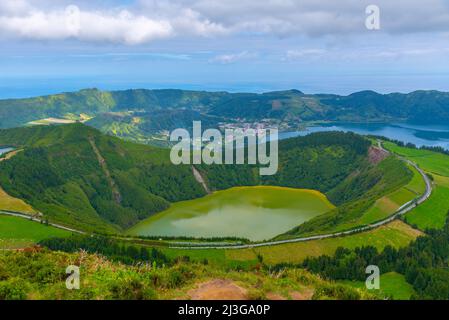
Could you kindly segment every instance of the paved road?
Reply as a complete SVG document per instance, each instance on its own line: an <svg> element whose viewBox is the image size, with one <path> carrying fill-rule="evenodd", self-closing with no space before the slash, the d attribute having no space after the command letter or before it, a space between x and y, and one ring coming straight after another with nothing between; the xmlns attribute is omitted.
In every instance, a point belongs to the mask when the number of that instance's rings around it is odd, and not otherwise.
<svg viewBox="0 0 449 320"><path fill-rule="evenodd" d="M354 234L374 229L387 224L410 211L427 200L430 196L432 192L432 183L426 174L413 162L407 159L400 157L400 159L414 167L421 175L425 181L426 187L425 193L420 197L409 202L400 207L396 213L385 219L378 222L361 227L345 231L327 234L283 240L271 241L260 243L244 244L232 245L234 244L220 245L208 245L204 243L196 246L169 246L170 248L183 249L243 249L275 245L325 239ZM15 216L37 222L44 222L42 219L23 214L18 212L4 211L0 210L0 214ZM49 223L51 226L68 231L81 234L88 234L85 232L70 228L57 224ZM122 238L122 240L128 241L132 241L136 239L130 239ZM379 147L386 152L389 152L383 148L379 141Z"/></svg>

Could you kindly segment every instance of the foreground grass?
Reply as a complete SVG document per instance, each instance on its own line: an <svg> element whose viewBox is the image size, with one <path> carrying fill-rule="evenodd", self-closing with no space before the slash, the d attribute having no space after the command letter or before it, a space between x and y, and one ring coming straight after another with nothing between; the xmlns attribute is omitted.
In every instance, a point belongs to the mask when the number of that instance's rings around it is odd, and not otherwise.
<svg viewBox="0 0 449 320"><path fill-rule="evenodd" d="M69 236L71 233L67 231L48 226L21 218L3 215L0 214L0 249L13 249L26 247L32 245L41 240L52 237L62 237Z"/></svg>
<svg viewBox="0 0 449 320"><path fill-rule="evenodd" d="M381 275L380 280L380 290L370 290L369 292L376 295L380 297L385 296L393 298L395 300L409 300L415 292L412 286L408 283L406 281L404 276L398 273L394 272L389 272ZM358 281L338 281L341 283L352 286L356 288L362 289L366 290L365 283Z"/></svg>
<svg viewBox="0 0 449 320"><path fill-rule="evenodd" d="M271 298L293 299L373 299L374 297L365 291L349 286L326 281L301 269L291 268L274 273L259 267L249 270L241 271L182 261L170 267L156 266L150 263L133 266L112 262L100 256L82 252L70 254L45 250L31 250L19 252L0 252L0 299L56 299L60 300L79 299L95 300L100 299L126 300L131 299L192 299L192 290L196 290L200 284L213 280L227 281L241 289L245 299L263 299ZM66 290L66 268L70 265L80 266L80 290ZM203 297L208 298L208 291L202 293Z"/></svg>

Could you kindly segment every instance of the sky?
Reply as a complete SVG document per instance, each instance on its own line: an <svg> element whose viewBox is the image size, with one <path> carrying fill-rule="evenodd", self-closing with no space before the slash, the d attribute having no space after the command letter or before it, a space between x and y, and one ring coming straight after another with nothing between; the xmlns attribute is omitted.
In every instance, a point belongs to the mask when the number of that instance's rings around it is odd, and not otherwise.
<svg viewBox="0 0 449 320"><path fill-rule="evenodd" d="M26 97L94 87L106 90L115 90L133 88L177 88L198 90L263 92L272 90L297 89L307 93L328 93L345 94L368 89L384 93L393 92L408 92L421 89L449 91L449 0L263 0L67 0L0 0L0 98ZM367 29L366 21L373 13L365 11L370 4L379 7L379 29Z"/></svg>

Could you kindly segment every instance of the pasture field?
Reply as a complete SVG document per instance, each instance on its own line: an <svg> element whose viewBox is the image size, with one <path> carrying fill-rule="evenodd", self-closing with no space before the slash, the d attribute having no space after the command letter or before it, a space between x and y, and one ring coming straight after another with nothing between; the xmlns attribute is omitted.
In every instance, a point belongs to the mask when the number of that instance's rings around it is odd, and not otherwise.
<svg viewBox="0 0 449 320"><path fill-rule="evenodd" d="M384 145L389 150L406 157L415 162L424 170L432 175L434 184L433 192L430 198L424 203L405 215L406 222L417 226L420 230L424 230L432 228L440 229L444 226L449 210L449 156L444 154L439 153L426 150L418 150L409 148L401 147L389 142L385 142Z"/></svg>
<svg viewBox="0 0 449 320"><path fill-rule="evenodd" d="M440 229L444 227L449 210L449 188L438 184L434 188L433 192L431 196L428 200L405 215L406 221L411 224L416 225L419 229L423 230L435 228L436 229Z"/></svg>
<svg viewBox="0 0 449 320"><path fill-rule="evenodd" d="M418 195L424 194L426 187L425 183L422 177L416 169L412 166L408 165L408 167L414 174L412 179L406 187L409 190L413 192Z"/></svg>
<svg viewBox="0 0 449 320"><path fill-rule="evenodd" d="M397 146L396 144L389 142L383 142L385 148L391 151L407 158L418 164L421 168L431 173L435 173L441 175L449 177L449 156L444 154L426 150L420 150Z"/></svg>
<svg viewBox="0 0 449 320"><path fill-rule="evenodd" d="M12 197L9 195L0 187L0 210L13 211L19 212L27 214L33 214L37 212L29 205L23 201L23 200Z"/></svg>
<svg viewBox="0 0 449 320"><path fill-rule="evenodd" d="M429 199L418 207L405 215L406 222L417 226L420 230L424 230L433 228L440 229L444 226L449 209L449 156L439 153L426 150L417 150L408 148L400 147L390 142L386 142L385 147L396 153L406 157L415 162L424 170L430 173L434 179L434 189Z"/></svg>
<svg viewBox="0 0 449 320"><path fill-rule="evenodd" d="M10 216L0 214L0 249L12 249L21 248L32 245L44 239L52 237L65 237L70 235L70 232L21 218Z"/></svg>
<svg viewBox="0 0 449 320"><path fill-rule="evenodd" d="M405 277L401 274L394 272L390 272L380 275L380 290L368 290L369 293L373 293L382 297L391 297L395 300L409 300L414 293L413 286L406 282ZM347 285L353 286L353 287L366 290L365 283L361 281L337 281L340 283Z"/></svg>

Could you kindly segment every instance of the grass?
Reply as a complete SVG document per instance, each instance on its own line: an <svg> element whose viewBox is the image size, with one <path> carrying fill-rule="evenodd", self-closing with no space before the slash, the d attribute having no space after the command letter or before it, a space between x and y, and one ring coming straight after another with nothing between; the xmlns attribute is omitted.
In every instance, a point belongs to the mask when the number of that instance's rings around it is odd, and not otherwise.
<svg viewBox="0 0 449 320"><path fill-rule="evenodd" d="M220 294L233 295L226 290L226 284L239 288L238 293L246 299L266 299L272 297L284 299L352 299L371 299L376 297L366 291L346 285L327 281L302 269L293 268L274 274L264 269L242 270L228 270L220 267L189 262L167 266L159 266L155 268L149 265L131 266L113 262L97 255L80 252L71 254L44 250L31 250L26 252L0 252L0 268L2 275L0 282L0 300L17 299L42 300L108 300L171 299L192 299L192 290L198 292L202 284L216 282L215 286L202 289L202 296L209 299ZM65 284L66 275L65 271L68 265L78 265L81 269L80 290L67 290Z"/></svg>
<svg viewBox="0 0 449 320"><path fill-rule="evenodd" d="M414 174L412 179L406 187L409 190L419 195L424 194L426 187L425 183L421 175L414 167L409 165L409 168Z"/></svg>
<svg viewBox="0 0 449 320"><path fill-rule="evenodd" d="M173 258L177 257L188 256L191 260L200 262L206 259L213 265L232 266L238 265L243 267L257 264L259 254L263 258L263 262L270 265L281 263L300 263L309 256L332 255L338 247L354 248L369 244L374 246L381 250L386 246L390 245L397 248L406 246L423 233L398 220L389 224L367 232L341 237L327 239L277 245L264 247L245 249L197 249L193 250L185 249L157 248L164 252L167 256Z"/></svg>
<svg viewBox="0 0 449 320"><path fill-rule="evenodd" d="M389 142L384 142L384 146L389 150L405 157L413 161L419 165L423 169L430 172L449 177L449 156L444 154L426 150L421 150L408 148L404 147L400 147L393 143Z"/></svg>
<svg viewBox="0 0 449 320"><path fill-rule="evenodd" d="M418 227L419 229L424 230L433 228L440 229L444 226L448 214L449 208L449 156L443 154L425 150L418 150L409 148L401 147L389 142L385 142L385 147L396 153L406 157L415 162L424 170L432 174L434 178L434 189L430 198L425 202L410 212L405 216L407 222Z"/></svg>
<svg viewBox="0 0 449 320"><path fill-rule="evenodd" d="M185 250L181 249L163 248L157 248L165 254L171 259L178 257L187 256L193 261L201 262L205 259L214 264L223 264L226 262L226 258L224 250Z"/></svg>
<svg viewBox="0 0 449 320"><path fill-rule="evenodd" d="M381 220L394 213L399 207L396 203L391 200L386 196L374 202L376 203L360 218L360 224L368 224L377 221Z"/></svg>
<svg viewBox="0 0 449 320"><path fill-rule="evenodd" d="M389 224L367 232L341 237L309 241L246 249L197 249L193 250L185 249L160 249L170 257L185 256L189 256L191 260L200 261L206 258L211 263L225 265L245 265L257 263L258 255L261 256L266 264L272 265L280 263L301 263L306 257L314 257L322 255L332 255L338 247L345 247L351 249L365 245L372 245L381 250L386 246L390 245L397 248L406 246L423 233L398 220Z"/></svg>
<svg viewBox="0 0 449 320"><path fill-rule="evenodd" d="M306 257L310 257L324 255L332 255L338 247L345 247L351 249L365 245L371 245L381 250L386 246L390 245L397 248L406 246L417 237L423 233L412 228L406 224L400 221L393 221L392 223L367 232L341 237L286 244L266 247L255 248L254 252L261 255L267 264L275 264L284 262L297 263L302 262ZM232 257L236 259L239 252L235 252ZM239 254L248 254L244 252Z"/></svg>
<svg viewBox="0 0 449 320"><path fill-rule="evenodd" d="M62 237L69 236L71 233L67 231L48 226L21 218L17 217L2 215L0 213L0 249L12 249L21 248L32 245L41 240L52 237Z"/></svg>
<svg viewBox="0 0 449 320"><path fill-rule="evenodd" d="M12 211L21 212L27 214L31 214L36 213L36 210L35 210L29 205L23 201L23 200L12 197L9 195L0 187L0 210Z"/></svg>
<svg viewBox="0 0 449 320"><path fill-rule="evenodd" d="M410 182L406 185L391 193L384 196L379 199L359 218L344 225L340 226L340 230L343 230L355 227L361 225L365 225L379 221L388 217L395 213L401 206L414 199L425 192L425 183L419 172L413 167L408 165L408 168L413 172L413 176Z"/></svg>
<svg viewBox="0 0 449 320"><path fill-rule="evenodd" d="M440 229L444 227L446 219L448 214L449 208L449 188L437 184L433 191L431 197L425 202L408 213L406 215L406 221L412 225L416 225L419 229L423 230L435 228L436 229Z"/></svg>
<svg viewBox="0 0 449 320"><path fill-rule="evenodd" d="M395 300L409 300L414 293L414 289L410 284L406 282L405 277L401 274L395 272L391 272L380 275L380 290L369 290L369 292L382 297L386 296L391 297ZM365 289L365 283L360 281L339 281L339 283L352 286L361 289Z"/></svg>
<svg viewBox="0 0 449 320"><path fill-rule="evenodd" d="M430 198L425 202L410 212L406 214L405 218L407 222L423 230L434 228L441 229L445 224L449 209L449 156L444 154L439 153L426 150L420 150L403 147L400 147L390 142L384 142L386 148L415 162L424 170L432 175L434 179L434 189ZM420 188L413 179L408 188L415 191Z"/></svg>
<svg viewBox="0 0 449 320"><path fill-rule="evenodd" d="M399 206L401 206L410 201L414 199L418 196L417 194L404 187L396 191L389 195L387 197Z"/></svg>

